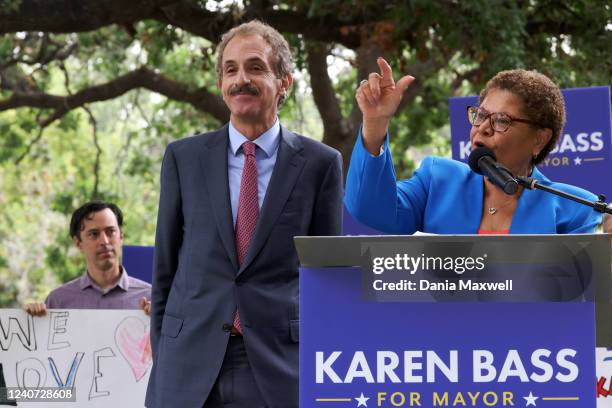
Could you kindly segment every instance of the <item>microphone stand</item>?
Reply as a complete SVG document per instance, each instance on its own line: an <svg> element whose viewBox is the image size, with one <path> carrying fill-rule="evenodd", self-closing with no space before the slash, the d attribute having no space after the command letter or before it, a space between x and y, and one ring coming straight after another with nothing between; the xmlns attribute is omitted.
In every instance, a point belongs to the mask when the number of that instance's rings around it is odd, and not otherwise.
<svg viewBox="0 0 612 408"><path fill-rule="evenodd" d="M606 198L603 194L598 195L598 201L591 201L562 191L545 185L540 184L537 180L531 177L517 176L516 181L522 186L531 190L535 189L539 189L582 204L593 208L600 213L612 214L612 205L610 205L605 202Z"/></svg>

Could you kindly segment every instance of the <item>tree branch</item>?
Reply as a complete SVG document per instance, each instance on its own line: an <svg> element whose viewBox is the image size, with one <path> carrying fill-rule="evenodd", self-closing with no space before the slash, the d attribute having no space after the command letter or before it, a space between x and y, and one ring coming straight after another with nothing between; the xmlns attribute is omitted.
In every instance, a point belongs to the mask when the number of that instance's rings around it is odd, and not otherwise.
<svg viewBox="0 0 612 408"><path fill-rule="evenodd" d="M92 135L94 146L96 150L96 154L94 164L93 174L94 178L94 185L92 191L91 199L93 200L98 198L99 192L100 166L100 159L102 154L102 150L99 144L98 136L97 131L97 122L93 114L90 109L86 106L82 106L82 109L86 111L89 117L89 121L92 126Z"/></svg>
<svg viewBox="0 0 612 408"><path fill-rule="evenodd" d="M272 26L282 33L300 34L308 40L340 43L349 48L354 48L359 45L360 37L359 32L355 27L364 23L363 19L359 17L348 19L341 19L336 16L328 15L323 17L317 16L309 16L308 10L301 11L266 8L258 8L255 4L245 9L240 13L230 12L221 13L203 9L190 2L180 2L161 8L161 13L155 13L154 18L163 21L205 38L214 43L218 42L222 34L238 24L257 18Z"/></svg>
<svg viewBox="0 0 612 408"><path fill-rule="evenodd" d="M106 83L81 90L71 95L63 96L53 95L41 92L14 92L12 96L5 100L0 100L0 111L24 107L30 107L46 109L52 109L60 116L71 110L89 103L113 99L133 89L144 88L164 95L173 100L189 103L197 109L210 114L222 123L229 121L229 112L221 97L212 93L204 88L193 90L185 84L168 78L145 67L140 68L118 77Z"/></svg>
<svg viewBox="0 0 612 408"><path fill-rule="evenodd" d="M342 115L339 102L336 96L336 92L327 71L327 57L329 53L327 48L324 44L318 43L308 43L307 46L308 53L307 58L308 69L311 80L311 87L315 104L322 118L324 129L323 143L329 144L330 135L345 135L349 133L348 124Z"/></svg>
<svg viewBox="0 0 612 408"><path fill-rule="evenodd" d="M120 0L22 0L18 10L14 11L2 7L2 0L0 0L0 34L24 31L43 31L49 33L65 33L93 31L102 27L115 24L125 27L142 20L152 19L171 24L216 43L224 32L239 23L257 18L271 25L281 32L303 35L305 39L338 42L350 48L358 46L360 39L357 27L364 23L363 17L359 16L342 19L337 15L311 16L308 9L299 11L274 9L266 2L255 2L239 12L232 10L228 12L211 11L201 7L197 1L173 0L134 0L127 2Z"/></svg>
<svg viewBox="0 0 612 408"><path fill-rule="evenodd" d="M55 33L85 32L95 30L102 27L114 24L127 24L149 18L161 7L180 2L180 0L133 0L129 1L111 0L21 0L16 11L11 10L0 1L0 34L23 31L41 31Z"/></svg>

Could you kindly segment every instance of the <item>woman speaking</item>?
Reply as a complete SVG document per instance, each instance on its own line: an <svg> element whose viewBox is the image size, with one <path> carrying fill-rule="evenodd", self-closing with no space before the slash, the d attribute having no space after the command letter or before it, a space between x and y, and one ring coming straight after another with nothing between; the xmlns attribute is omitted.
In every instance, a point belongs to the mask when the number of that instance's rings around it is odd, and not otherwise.
<svg viewBox="0 0 612 408"><path fill-rule="evenodd" d="M350 213L360 222L384 232L398 234L411 234L417 231L441 234L514 234L541 233L546 234L591 233L601 221L601 214L589 207L541 191L518 188L514 194L507 194L487 178L472 171L465 163L437 157L427 157L410 179L397 181L388 142L387 127L399 104L403 93L415 78L406 75L394 83L391 68L384 59L378 58L380 73L372 73L357 88L356 98L363 115L363 125L354 147L347 177L345 204ZM530 176L542 184L591 200L597 199L594 195L582 189L548 180L536 167L553 149L562 131L565 120L564 102L559 87L544 75L536 72L519 69L501 72L491 79L480 94L478 105L467 108L467 118L472 125L470 139L472 147L485 147L493 152L497 161L515 176Z"/></svg>

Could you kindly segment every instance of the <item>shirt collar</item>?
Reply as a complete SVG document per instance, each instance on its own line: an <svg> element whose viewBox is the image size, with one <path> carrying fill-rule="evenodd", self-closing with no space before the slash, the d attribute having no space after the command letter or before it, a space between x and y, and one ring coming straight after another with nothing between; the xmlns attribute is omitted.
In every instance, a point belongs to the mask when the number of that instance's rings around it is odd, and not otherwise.
<svg viewBox="0 0 612 408"><path fill-rule="evenodd" d="M280 138L280 124L278 118L277 118L272 126L253 141L269 158L275 152L279 144ZM237 155L239 149L243 143L249 140L236 129L230 121L229 126L229 146L233 154Z"/></svg>
<svg viewBox="0 0 612 408"><path fill-rule="evenodd" d="M79 284L80 284L80 289L84 290L90 287L92 287L103 293L109 292L117 287L127 292L129 288L129 280L127 272L123 266L120 266L120 270L121 274L120 278L116 285L112 287L105 291L100 288L91 278L87 271L81 276Z"/></svg>

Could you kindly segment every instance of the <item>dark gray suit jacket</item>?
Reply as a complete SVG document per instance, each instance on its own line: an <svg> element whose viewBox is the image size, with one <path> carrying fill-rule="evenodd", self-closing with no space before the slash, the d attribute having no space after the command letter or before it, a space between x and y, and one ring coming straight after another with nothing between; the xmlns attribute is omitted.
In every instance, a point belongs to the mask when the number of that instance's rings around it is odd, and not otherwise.
<svg viewBox="0 0 612 408"><path fill-rule="evenodd" d="M227 156L229 134L227 125L218 131L187 138L171 143L166 150L161 173L161 190L157 225L152 295L151 337L154 362L147 391L146 407L162 407L201 408L218 376L227 345L234 311L239 308L247 353L256 381L268 408L298 408L299 291L298 260L292 237L298 235L339 235L341 231L342 193L341 156L336 150L282 128L277 160L266 193L257 227L243 265L238 266L229 194Z"/></svg>

